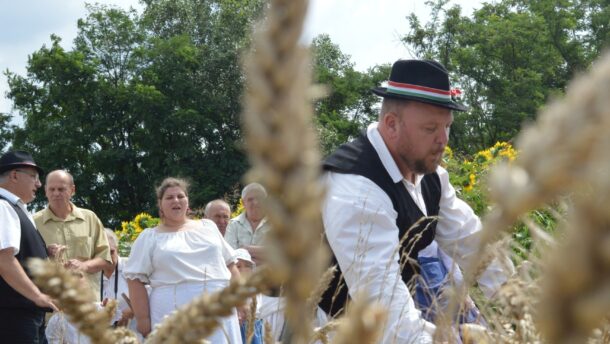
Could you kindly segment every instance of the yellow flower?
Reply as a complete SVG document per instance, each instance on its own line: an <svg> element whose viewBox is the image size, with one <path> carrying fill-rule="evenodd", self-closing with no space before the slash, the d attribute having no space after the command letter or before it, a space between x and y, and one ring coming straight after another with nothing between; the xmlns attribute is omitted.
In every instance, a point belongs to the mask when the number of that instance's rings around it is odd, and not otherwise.
<svg viewBox="0 0 610 344"><path fill-rule="evenodd" d="M515 151L511 149L508 149L500 151L499 155L502 157L504 157L509 161L513 161L516 157Z"/></svg>
<svg viewBox="0 0 610 344"><path fill-rule="evenodd" d="M448 146L446 146L444 150L444 157L445 155L448 159L452 159L453 157L453 153L452 149Z"/></svg>
<svg viewBox="0 0 610 344"><path fill-rule="evenodd" d="M480 152L476 153L474 160L479 163L481 164L485 164L492 160L493 159L493 155L490 149L486 149L488 150L478 151Z"/></svg>
<svg viewBox="0 0 610 344"><path fill-rule="evenodd" d="M475 185L476 181L476 178L475 174L471 173L469 176L469 185L471 186Z"/></svg>
<svg viewBox="0 0 610 344"><path fill-rule="evenodd" d="M231 218L233 218L241 214L244 210L243 200L241 198L239 202L239 203L235 210L231 215Z"/></svg>
<svg viewBox="0 0 610 344"><path fill-rule="evenodd" d="M147 227L147 223L152 219L152 216L146 213L143 212L139 214L134 218L133 223L136 232L139 233L143 230L144 227Z"/></svg>

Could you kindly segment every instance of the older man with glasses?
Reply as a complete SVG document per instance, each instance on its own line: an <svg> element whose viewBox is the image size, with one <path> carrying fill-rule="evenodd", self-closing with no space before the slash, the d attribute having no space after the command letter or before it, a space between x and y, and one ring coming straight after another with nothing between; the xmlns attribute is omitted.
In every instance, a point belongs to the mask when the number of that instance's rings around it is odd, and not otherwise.
<svg viewBox="0 0 610 344"><path fill-rule="evenodd" d="M41 185L39 176L44 171L37 166L29 153L20 151L6 152L0 159L0 330L3 342L12 343L45 343L44 326L44 318L45 312L57 309L48 295L42 293L31 280L25 265L27 259L34 257L39 258L47 258L46 244L36 228L34 221L27 209L26 205L34 200L36 191Z"/></svg>

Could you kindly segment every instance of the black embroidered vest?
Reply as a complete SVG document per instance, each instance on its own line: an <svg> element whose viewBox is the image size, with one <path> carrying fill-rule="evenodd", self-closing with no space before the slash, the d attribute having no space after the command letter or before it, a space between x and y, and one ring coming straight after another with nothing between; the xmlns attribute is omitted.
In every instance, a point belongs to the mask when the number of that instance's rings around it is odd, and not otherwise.
<svg viewBox="0 0 610 344"><path fill-rule="evenodd" d="M369 179L382 189L390 198L394 209L398 214L396 221L399 239L401 246L399 250L402 279L407 284L418 271L417 258L419 251L429 245L434 240L436 225L436 221L426 218L415 227L411 228L424 215L408 193L402 181L395 184L389 174L384 167L376 151L366 136L362 135L352 142L342 145L330 156L323 163L323 170L339 173L360 175ZM327 313L334 316L342 310L348 298L348 291L339 268L333 280L324 294L319 306ZM424 176L421 182L423 196L428 216L438 216L441 191L439 175L432 173ZM339 267L333 253L331 264ZM370 235L375 235L374 228Z"/></svg>
<svg viewBox="0 0 610 344"><path fill-rule="evenodd" d="M19 206L12 203L0 195L0 199L4 199L13 207L19 218L21 231L21 235L19 251L15 257L28 275L30 278L29 270L26 266L27 259L34 257L45 259L48 258L45 242L41 235L34 225L29 219L26 214ZM51 311L48 309L39 307L8 285L2 277L0 277L0 308L34 308L43 311Z"/></svg>

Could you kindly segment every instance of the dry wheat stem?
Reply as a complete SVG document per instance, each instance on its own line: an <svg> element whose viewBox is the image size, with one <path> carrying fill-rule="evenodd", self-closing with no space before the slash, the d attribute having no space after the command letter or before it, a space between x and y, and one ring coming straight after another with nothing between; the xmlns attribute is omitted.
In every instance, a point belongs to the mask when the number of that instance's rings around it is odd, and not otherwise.
<svg viewBox="0 0 610 344"><path fill-rule="evenodd" d="M269 323L265 321L264 324L264 341L263 339L264 344L275 344L275 338L274 340L272 329L270 323Z"/></svg>
<svg viewBox="0 0 610 344"><path fill-rule="evenodd" d="M247 321L248 321L247 325L246 340L246 344L251 344L253 339L254 335L256 316L256 312L258 305L256 296L255 296L251 298L250 308L250 312L248 314Z"/></svg>
<svg viewBox="0 0 610 344"><path fill-rule="evenodd" d="M334 338L332 344L348 344L359 343L368 344L377 343L383 330L383 326L379 325L385 323L387 313L383 308L376 304L367 302L367 298L361 294L355 298L348 308L344 319L340 321Z"/></svg>
<svg viewBox="0 0 610 344"><path fill-rule="evenodd" d="M490 197L497 206L485 219L480 251L501 232L509 228L522 214L556 198L569 191L575 192L573 220L566 225L567 239L564 244L555 247L553 255L542 281L542 296L535 315L545 339L552 343L582 343L601 322L610 306L608 291L610 284L608 280L610 263L608 251L610 214L607 209L610 182L607 176L610 169L610 160L606 150L610 141L610 54L606 54L595 63L589 73L571 83L563 100L553 102L541 112L536 123L522 132L516 145L520 153L511 166L503 165L493 168L490 179ZM477 264L473 263L470 270L466 272L468 285L476 278Z"/></svg>
<svg viewBox="0 0 610 344"><path fill-rule="evenodd" d="M308 95L311 88L311 78L306 51L298 43L307 7L307 0L272 0L266 14L266 22L255 32L252 51L244 62L247 78L247 89L243 116L246 145L253 168L248 175L249 180L258 181L267 188L268 196L265 205L271 229L267 237L268 263L272 268L275 283L284 283L286 302L285 312L288 326L295 335L290 339L294 343L304 342L309 338L311 317L305 302L312 292L322 272L324 254L320 254L321 222L319 210L324 191L319 182L319 165L320 157L312 124L312 109Z"/></svg>
<svg viewBox="0 0 610 344"><path fill-rule="evenodd" d="M70 322L74 324L81 332L90 338L92 343L107 344L114 344L116 340L109 329L110 322L113 316L106 311L98 311L96 305L90 300L94 299L90 288L82 284L80 280L70 272L55 262L33 258L28 261L28 266L33 276L34 283L40 288L43 293L47 294L58 302L58 305L67 316Z"/></svg>
<svg viewBox="0 0 610 344"><path fill-rule="evenodd" d="M340 323L346 319L341 317L341 320L334 320L327 322L324 326L314 329L312 338L311 342L319 341L323 344L329 344L329 333L336 331Z"/></svg>
<svg viewBox="0 0 610 344"><path fill-rule="evenodd" d="M318 305L322 298L323 293L325 292L332 280L334 275L337 270L337 266L332 266L326 270L320 279L318 283L306 302L306 307L308 308L311 315L314 316L318 307Z"/></svg>
<svg viewBox="0 0 610 344"><path fill-rule="evenodd" d="M124 327L119 327L112 330L112 335L115 339L113 343L118 344L139 344L139 342L138 338L135 333L128 329Z"/></svg>

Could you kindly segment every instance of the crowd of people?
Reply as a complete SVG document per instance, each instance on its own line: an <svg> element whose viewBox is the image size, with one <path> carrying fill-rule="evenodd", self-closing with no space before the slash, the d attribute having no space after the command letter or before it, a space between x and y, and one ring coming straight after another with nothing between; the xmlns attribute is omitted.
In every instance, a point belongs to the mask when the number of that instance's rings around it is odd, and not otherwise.
<svg viewBox="0 0 610 344"><path fill-rule="evenodd" d="M443 303L439 297L445 285L461 282L461 271L477 248L481 225L471 208L457 197L446 170L439 166L453 119L452 111L465 111L465 107L452 98L447 71L439 62L423 60L399 60L393 66L387 87L374 88L373 92L383 98L378 122L372 123L362 136L340 147L322 163L327 193L321 212L325 231L325 240L332 253L332 262L338 269L318 308L314 326L322 326L331 317L341 314L350 298L362 291L386 307L389 314L381 341L385 343L431 343L435 315ZM44 209L32 215L25 206L33 200L44 172L27 152L10 151L0 157L0 336L12 343L82 343L86 341L61 313L54 301L33 283L25 263L31 257L55 259L76 274L91 290L91 301L102 308L108 299L117 299L118 305L116 315L108 326L127 326L144 338L167 316L200 295L217 291L227 286L232 279L248 275L265 261L265 236L271 229L264 210L265 188L257 183L247 184L240 193L245 211L231 220L231 206L223 199L212 200L205 206L204 219L190 219L189 188L187 182L177 178L165 178L157 188L156 195L160 224L144 230L134 242L129 257L118 257L116 234L106 228L93 211L77 207L71 200L77 190L72 176L68 171L57 169L46 174L44 189L48 204ZM262 343L263 322L268 322L277 341L286 335L281 295L260 295L257 299L253 343ZM234 311L208 339L212 343L245 343L249 304ZM478 283L485 295L492 296L512 272L510 262L493 261L481 276ZM485 323L470 299L462 321ZM411 281L417 282L414 289L407 288ZM44 315L54 311L50 319Z"/></svg>

